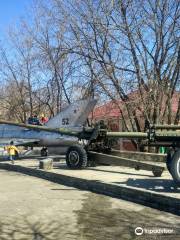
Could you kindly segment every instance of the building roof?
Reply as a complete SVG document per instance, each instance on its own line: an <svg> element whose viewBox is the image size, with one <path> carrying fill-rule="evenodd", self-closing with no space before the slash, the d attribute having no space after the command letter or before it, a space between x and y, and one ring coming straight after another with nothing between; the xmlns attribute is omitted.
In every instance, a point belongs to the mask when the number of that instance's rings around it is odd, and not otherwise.
<svg viewBox="0 0 180 240"><path fill-rule="evenodd" d="M115 101L109 101L105 103L102 105L95 107L94 111L93 112L93 117L95 120L99 120L105 118L103 117L110 118L117 118L121 117L121 112L123 108L124 102L121 100L117 100ZM177 112L179 97L180 97L180 93L178 92L176 92L173 97L172 100L172 112L175 113ZM131 92L133 93L128 94L128 98L129 98L128 102L133 101L135 101L139 99L138 91ZM140 114L140 108L138 111L138 114Z"/></svg>

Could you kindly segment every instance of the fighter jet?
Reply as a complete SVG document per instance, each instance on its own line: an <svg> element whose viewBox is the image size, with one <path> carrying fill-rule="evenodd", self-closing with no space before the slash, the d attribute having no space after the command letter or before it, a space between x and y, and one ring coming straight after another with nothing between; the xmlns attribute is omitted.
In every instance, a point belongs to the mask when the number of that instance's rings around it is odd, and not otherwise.
<svg viewBox="0 0 180 240"><path fill-rule="evenodd" d="M15 145L20 146L43 147L41 151L41 155L44 156L47 154L47 147L55 146L56 147L65 147L66 150L70 146L78 146L78 140L77 133L81 131L84 126L87 119L90 113L93 109L97 101L93 99L86 99L84 100L79 100L71 104L66 107L58 114L54 117L49 120L44 126L37 126L26 124L7 122L9 121L0 121L0 141L1 145L5 145L11 141L14 141Z"/></svg>

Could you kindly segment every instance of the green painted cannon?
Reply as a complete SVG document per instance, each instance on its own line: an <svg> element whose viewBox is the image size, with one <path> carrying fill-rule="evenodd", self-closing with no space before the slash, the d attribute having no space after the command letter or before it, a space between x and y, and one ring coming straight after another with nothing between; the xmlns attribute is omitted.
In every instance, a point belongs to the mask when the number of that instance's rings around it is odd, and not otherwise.
<svg viewBox="0 0 180 240"><path fill-rule="evenodd" d="M152 146L165 146L169 148L166 161L167 167L169 171L176 183L180 184L180 126L174 125L149 125L145 132L110 132L106 129L102 129L102 127L98 124L92 128L81 127L77 128L50 128L46 126L38 126L20 123L14 123L0 120L0 124L4 124L18 126L26 129L30 129L34 131L42 131L54 133L58 133L60 136L64 135L69 136L76 139L77 143L81 140L87 140L82 144L73 146L69 146L66 154L66 161L68 166L72 168L84 168L87 164L88 153L91 152L99 153L99 152L103 154L106 153L110 154L112 146L112 140L115 138L119 138L136 140L141 140L142 144ZM156 169L151 166L147 164L138 164L129 160L127 165L132 167L145 169L153 171L154 175L160 176L163 170L157 167ZM107 157L106 155L95 156L102 159L100 160L106 161ZM113 162L117 162L116 159L109 155ZM123 164L128 162L123 160L124 162Z"/></svg>

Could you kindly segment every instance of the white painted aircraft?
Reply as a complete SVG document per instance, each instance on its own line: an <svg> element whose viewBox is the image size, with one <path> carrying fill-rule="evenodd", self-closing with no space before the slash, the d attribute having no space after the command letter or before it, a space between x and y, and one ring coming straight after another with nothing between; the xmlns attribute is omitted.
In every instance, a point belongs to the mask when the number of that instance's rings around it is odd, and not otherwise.
<svg viewBox="0 0 180 240"><path fill-rule="evenodd" d="M73 103L66 107L58 114L54 117L49 120L44 126L34 126L34 125L14 123L6 121L0 121L0 145L6 145L13 141L16 146L20 146L43 147L40 154L45 156L47 152L47 147L55 146L56 147L65 147L67 148L71 146L75 146L76 150L71 154L70 158L74 158L77 154L74 152L84 150L83 148L79 150L78 139L75 132L81 132L91 111L92 111L97 101L93 99L87 99L83 100L79 100ZM79 163L79 158L77 163L80 168L83 163ZM61 132L58 130L61 129ZM51 131L54 130L54 132Z"/></svg>

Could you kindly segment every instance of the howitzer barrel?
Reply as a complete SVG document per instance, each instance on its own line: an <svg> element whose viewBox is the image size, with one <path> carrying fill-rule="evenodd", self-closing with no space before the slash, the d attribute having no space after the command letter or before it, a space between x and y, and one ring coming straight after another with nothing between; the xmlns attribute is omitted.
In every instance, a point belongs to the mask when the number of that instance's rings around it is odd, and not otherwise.
<svg viewBox="0 0 180 240"><path fill-rule="evenodd" d="M169 141L176 142L180 142L180 132L176 131L156 131L155 134L155 140L158 141Z"/></svg>
<svg viewBox="0 0 180 240"><path fill-rule="evenodd" d="M160 141L169 142L175 142L179 144L180 140L180 131L173 131L174 130L175 129L171 129L172 131L169 131L167 129L162 131L156 131L155 128L152 132L150 127L149 131L150 130L149 132L109 132L105 130L107 129L85 128L79 129L59 128L50 128L46 126L33 125L21 123L16 123L8 121L2 120L0 120L0 124L5 124L22 127L29 129L41 131L45 131L54 133L58 133L63 135L72 136L76 137L80 139L84 139L88 140L91 139L95 139L99 136L104 137L120 138L137 139L146 139L150 142L156 142Z"/></svg>
<svg viewBox="0 0 180 240"><path fill-rule="evenodd" d="M167 129L174 130L180 130L180 125L156 125L152 126L152 127L157 130L159 129L163 130L164 129L169 130Z"/></svg>
<svg viewBox="0 0 180 240"><path fill-rule="evenodd" d="M143 140L146 139L150 142L156 142L160 141L169 142L180 142L180 131L156 131L152 133L146 132L107 132L106 135L108 137L122 138L133 139L139 139Z"/></svg>
<svg viewBox="0 0 180 240"><path fill-rule="evenodd" d="M106 135L107 137L111 137L124 138L135 139L133 138L140 139L147 139L148 137L148 133L140 132L107 132Z"/></svg>
<svg viewBox="0 0 180 240"><path fill-rule="evenodd" d="M20 123L16 123L8 121L0 120L0 124L7 124L9 125L23 127L28 129L37 130L46 131L48 132L57 133L65 135L78 137L79 135L79 133L70 129L60 128L51 128L44 126L39 125L35 125Z"/></svg>

